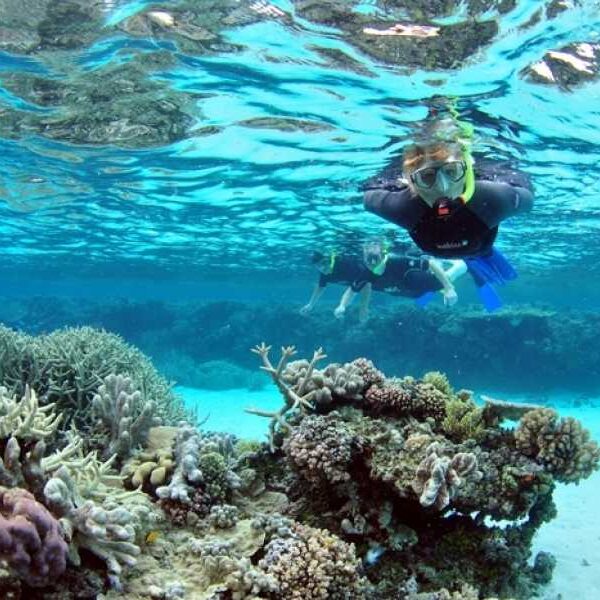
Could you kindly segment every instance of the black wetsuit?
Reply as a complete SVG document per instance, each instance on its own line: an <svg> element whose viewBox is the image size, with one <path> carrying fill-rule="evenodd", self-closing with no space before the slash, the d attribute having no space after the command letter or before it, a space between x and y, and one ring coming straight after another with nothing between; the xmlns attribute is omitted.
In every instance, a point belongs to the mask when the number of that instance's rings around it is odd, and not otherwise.
<svg viewBox="0 0 600 600"><path fill-rule="evenodd" d="M323 288L330 283L339 283L348 285L356 292L360 291L370 281L371 273L364 265L359 257L349 256L341 256L336 258L332 272L329 274L321 274L319 280L319 287Z"/></svg>
<svg viewBox="0 0 600 600"><path fill-rule="evenodd" d="M384 273L379 276L371 274L370 281L373 291L380 291L395 295L413 298L417 298L428 292L442 289L441 283L429 270L429 260L423 256L416 257L392 255L388 259Z"/></svg>
<svg viewBox="0 0 600 600"><path fill-rule="evenodd" d="M423 252L441 258L471 258L489 255L498 231L499 223L512 215L530 210L533 203L533 195L527 178L521 173L509 170L497 170L489 181L476 178L474 194L466 205L460 200L447 200L430 207L406 185L383 179L376 180L365 187L364 202L366 209L406 229L413 240Z"/></svg>

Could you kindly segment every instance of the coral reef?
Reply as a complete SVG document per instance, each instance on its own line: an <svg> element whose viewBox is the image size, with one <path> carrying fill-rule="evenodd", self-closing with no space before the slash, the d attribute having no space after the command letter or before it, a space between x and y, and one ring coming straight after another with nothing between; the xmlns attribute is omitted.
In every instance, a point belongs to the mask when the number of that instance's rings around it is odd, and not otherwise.
<svg viewBox="0 0 600 600"><path fill-rule="evenodd" d="M328 310L316 311L307 319L297 314L297 307L287 304L253 304L237 302L191 302L95 301L91 299L85 303L45 297L43 302L35 298L0 302L0 319L31 332L48 331L63 325L93 322L119 334L165 366L165 348L171 348L177 359L196 365L222 359L248 370L254 366L247 349L267 335L274 347L285 345L287 333L280 326L284 322L294 329L296 346L302 355L307 356L322 343L339 362L350 362L357 356L367 356L386 372L421 374L442 368L456 387L532 393L532 402L540 403L549 389L567 382L575 393L597 394L600 350L595 334L600 326L600 316L594 311L573 312L526 306L513 306L490 314L468 308L452 314L433 306L424 312L402 304L378 307L377 319L372 319L368 328L341 328L331 321ZM29 338L0 326L0 374L15 371L21 374L22 348ZM104 377L112 372L134 377L138 389L160 405L164 396L140 385L131 370L113 368L99 374ZM175 368L170 375L183 385L202 384L192 377L180 379L181 371ZM16 389L0 375L3 385L22 396L23 388ZM43 398L46 391L30 379L33 389ZM197 344L197 332L203 331L205 343ZM494 360L482 360L490 351L494 347ZM167 423L176 424L178 420L168 419ZM436 344L429 343L435 333Z"/></svg>
<svg viewBox="0 0 600 600"><path fill-rule="evenodd" d="M322 365L325 355L321 349L308 360L290 361L295 349L285 346L276 365L270 361L268 345L255 347L263 368L281 391L282 405L277 411L250 410L269 421L269 445L240 440L229 434L204 431L184 420L170 426L152 426L157 403L145 404L145 394L132 375L110 372L97 379L92 397L86 399L83 423L96 419L83 440L61 394L41 399L28 384L20 394L13 378L0 392L0 556L9 568L2 587L25 597L34 590L51 595L78 588L113 599L198 597L206 600L265 599L418 599L531 598L552 576L554 557L542 552L530 561L532 539L542 525L556 516L552 497L555 481L580 482L599 466L600 452L580 423L541 406L509 404L486 397L481 408L466 389L455 392L447 377L436 370L421 377L388 378L368 359ZM503 426L508 418L518 422L514 430ZM8 342L18 345L23 338L6 335ZM93 450L102 439L106 452Z"/></svg>
<svg viewBox="0 0 600 600"><path fill-rule="evenodd" d="M167 424L173 424L188 417L180 400L173 393L170 385L155 369L147 357L136 348L125 343L119 336L87 327L62 329L51 334L31 337L0 326L0 356L7 359L0 361L0 381L6 390L4 394L24 395L26 385L35 390L43 405L54 404L61 415L63 429L73 423L81 430L90 431L96 424L94 399L102 385L106 385L104 379L110 375L128 378L133 389L138 390L144 402L153 404L155 416ZM96 410L103 406L102 418L109 433L118 424L112 422L108 406L97 400ZM137 419L140 408L130 405Z"/></svg>
<svg viewBox="0 0 600 600"><path fill-rule="evenodd" d="M406 598L467 598L492 595L527 599L552 576L553 559L540 553L531 567L528 563L532 538L539 527L556 515L552 499L554 481L576 481L597 467L597 447L578 422L559 421L531 405L518 406L487 399L483 409L475 404L469 391L454 392L447 378L436 371L419 380L412 378L394 379L379 375L362 385L359 398L355 391L334 393L326 403L314 402L314 388L308 391L306 383L317 371L316 362L325 358L320 350L303 368L310 376L286 377L286 361L292 354L286 347L276 368L269 360L267 346L255 349L283 395L284 406L277 412L250 411L270 418L272 462L292 471L294 478L282 478L271 465L265 488L285 489L291 503L288 514L356 544L375 592L362 591L365 597L395 597L392 592L409 583L412 573L417 573L419 585L406 593ZM500 428L505 417L521 419L516 430ZM486 517L511 521L508 528L483 523ZM456 588L455 581L467 581L463 590ZM461 557L450 567L447 556Z"/></svg>

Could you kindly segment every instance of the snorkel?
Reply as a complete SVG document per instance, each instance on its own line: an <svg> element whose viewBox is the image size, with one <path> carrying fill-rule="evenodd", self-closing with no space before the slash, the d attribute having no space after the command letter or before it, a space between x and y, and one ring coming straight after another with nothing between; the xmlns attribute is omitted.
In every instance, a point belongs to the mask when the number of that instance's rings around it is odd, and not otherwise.
<svg viewBox="0 0 600 600"><path fill-rule="evenodd" d="M472 125L460 120L458 111L456 108L456 101L454 98L448 106L448 112L453 122L458 130L457 135L454 136L454 141L459 144L461 151L461 156L465 164L466 169L465 178L465 187L462 195L459 197L463 204L467 204L473 196L475 189L474 163L471 152L471 147L474 131Z"/></svg>
<svg viewBox="0 0 600 600"><path fill-rule="evenodd" d="M330 255L329 270L330 273L333 272L335 264L336 258L336 254L335 250L333 250Z"/></svg>

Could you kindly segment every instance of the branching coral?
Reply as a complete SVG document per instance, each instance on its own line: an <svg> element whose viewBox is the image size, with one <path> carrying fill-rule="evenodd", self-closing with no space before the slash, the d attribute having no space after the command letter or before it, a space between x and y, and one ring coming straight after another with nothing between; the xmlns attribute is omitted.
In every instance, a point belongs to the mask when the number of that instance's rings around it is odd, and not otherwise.
<svg viewBox="0 0 600 600"><path fill-rule="evenodd" d="M254 408L247 408L246 412L260 416L270 418L269 433L271 451L275 450L275 439L278 428L284 432L289 430L289 426L286 420L286 416L300 410L304 414L315 409L311 403L316 390L308 391L306 387L312 375L316 363L327 357L320 348L314 354L306 369L302 383L295 389L284 381L283 372L291 356L295 355L295 348L291 346L282 348L282 354L275 368L268 357L271 347L262 343L251 350L261 357L263 364L260 368L269 374L280 391L284 400L284 405L277 411L266 411Z"/></svg>
<svg viewBox="0 0 600 600"><path fill-rule="evenodd" d="M88 327L60 329L48 335L33 337L13 332L5 328L0 328L0 358L6 355L6 361L0 360L0 382L9 389L11 394L23 395L27 384L49 403L55 403L58 413L63 415L63 424L68 426L73 419L79 428L89 428L93 423L92 400L104 378L115 372L131 378L135 389L139 390L143 398L151 398L156 405L156 414L168 423L175 423L188 417L180 399L173 394L170 384L159 374L145 355L116 335Z"/></svg>
<svg viewBox="0 0 600 600"><path fill-rule="evenodd" d="M5 438L11 435L24 441L45 439L53 435L56 431L62 419L61 415L54 412L54 404L49 404L40 408L35 391L26 384L24 394L19 402L15 396L10 396L6 388L0 386L0 439Z"/></svg>
<svg viewBox="0 0 600 600"><path fill-rule="evenodd" d="M515 433L515 442L518 449L527 456L533 457L549 471L553 474L556 480L566 482L577 482L581 479L586 478L597 468L600 460L600 449L597 443L590 440L589 432L583 428L578 421L569 417L560 420L555 410L543 408L527 412L521 419Z"/></svg>
<svg viewBox="0 0 600 600"><path fill-rule="evenodd" d="M111 504L105 508L90 500L85 500L80 494L74 482L65 468L60 468L44 487L45 499L52 512L59 516L62 528L70 544L69 555L74 564L80 564L79 550L85 548L106 562L110 579L113 586L120 588L120 577L123 565L132 566L136 564L136 558L141 552L135 541L136 537L134 523L135 517L122 505Z"/></svg>
<svg viewBox="0 0 600 600"><path fill-rule="evenodd" d="M144 398L139 390L135 389L131 378L120 375L110 374L104 380L93 397L92 408L94 415L98 417L102 434L106 432L108 439L104 452L104 457L116 455L122 460L126 459L134 448L143 444L151 427L160 424L161 420L156 414L157 407L153 401Z"/></svg>

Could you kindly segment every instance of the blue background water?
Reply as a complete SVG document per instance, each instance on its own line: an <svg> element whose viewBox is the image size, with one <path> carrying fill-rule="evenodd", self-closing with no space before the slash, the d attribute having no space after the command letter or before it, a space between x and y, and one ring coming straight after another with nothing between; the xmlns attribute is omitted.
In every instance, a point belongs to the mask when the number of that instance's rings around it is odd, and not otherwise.
<svg viewBox="0 0 600 600"><path fill-rule="evenodd" d="M245 26L230 26L219 33L226 49L186 55L166 33L144 38L127 35L117 27L149 3L105 2L103 33L89 46L70 50L40 50L24 54L0 52L0 82L15 73L30 73L70 85L91 75L110 77L110 69L161 49L174 62L164 69L149 69L143 78L163 84L176 95L190 94L185 107L191 122L184 140L140 149L124 143L91 145L50 139L21 125L0 138L0 232L2 236L0 267L4 292L170 296L289 297L303 301L313 275L307 261L308 251L320 243L342 247L391 228L362 209L359 186L402 149L414 125L427 115L427 100L440 93L458 98L462 117L477 127L475 150L494 157L514 159L533 179L538 197L533 214L503 224L498 246L515 262L522 276L506 293L507 300L599 307L598 281L600 253L596 240L600 222L599 81L591 81L569 89L532 83L521 72L547 52L573 42L597 42L600 26L596 2L578 2L551 20L543 16L535 26L530 22L542 2L522 2L502 17L493 9L478 18L499 23L498 34L472 57L450 70L434 71L380 63L360 52L346 33L293 16L288 19L263 18ZM0 87L0 110L18 110L22 119L43 111L50 120L70 116L77 104L47 106L19 96L5 86ZM290 130L252 126L251 119L286 118ZM340 3L378 18L387 16L379 4ZM342 52L353 60L353 71L323 56L325 50ZM136 101L135 93L99 100L98 111L104 111L112 101ZM459 10L438 22L448 25L466 18ZM293 2L273 3L293 15ZM151 7L175 8L177 1Z"/></svg>

